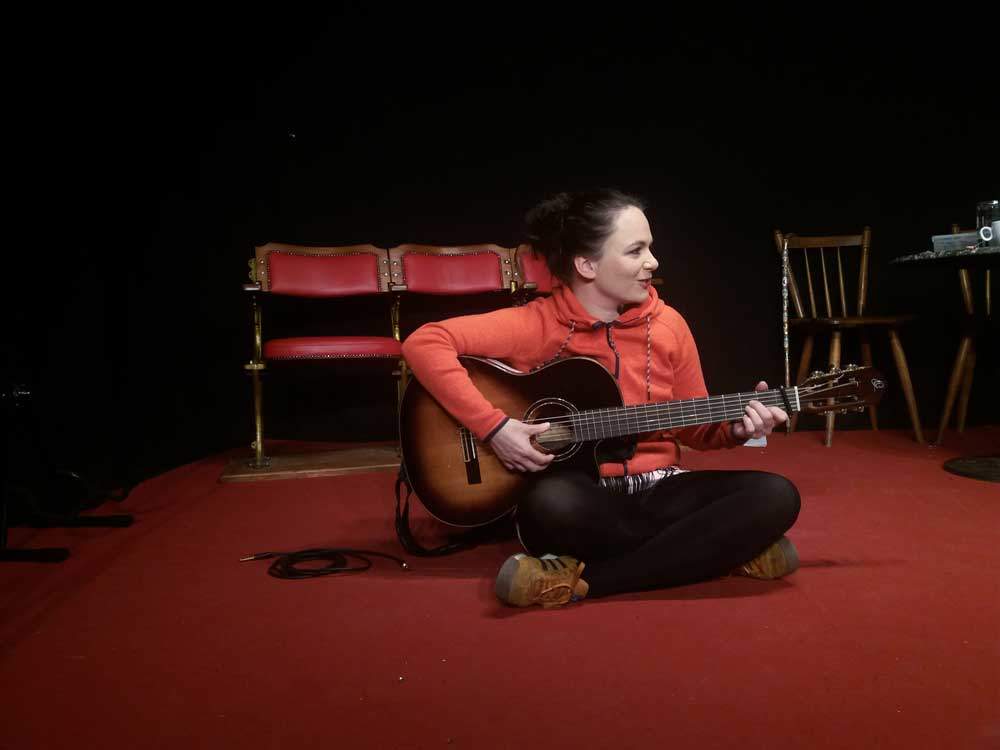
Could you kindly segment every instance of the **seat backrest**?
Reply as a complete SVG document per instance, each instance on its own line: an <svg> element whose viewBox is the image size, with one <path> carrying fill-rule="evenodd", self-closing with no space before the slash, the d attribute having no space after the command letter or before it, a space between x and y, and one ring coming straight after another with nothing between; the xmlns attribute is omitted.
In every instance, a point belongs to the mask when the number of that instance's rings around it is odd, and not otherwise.
<svg viewBox="0 0 1000 750"><path fill-rule="evenodd" d="M340 297L388 292L391 280L388 251L371 245L337 246L308 246L271 242L255 248L256 277L262 291L274 294L302 297Z"/></svg>
<svg viewBox="0 0 1000 750"><path fill-rule="evenodd" d="M514 252L513 268L515 281L520 287L529 291L546 294L551 292L553 284L553 278L545 261L541 256L536 255L531 245L523 244L518 246Z"/></svg>
<svg viewBox="0 0 1000 750"><path fill-rule="evenodd" d="M774 240L779 256L787 240L789 256L789 290L796 315L800 318L822 318L864 316L866 307L868 287L869 254L871 245L871 229L866 226L860 234L848 235L804 236L774 230ZM806 308L801 292L803 279L808 297ZM853 307L848 305L848 300L854 303Z"/></svg>
<svg viewBox="0 0 1000 750"><path fill-rule="evenodd" d="M391 288L396 290L438 295L458 295L510 290L513 279L511 249L491 244L446 247L414 244L405 244L390 249Z"/></svg>

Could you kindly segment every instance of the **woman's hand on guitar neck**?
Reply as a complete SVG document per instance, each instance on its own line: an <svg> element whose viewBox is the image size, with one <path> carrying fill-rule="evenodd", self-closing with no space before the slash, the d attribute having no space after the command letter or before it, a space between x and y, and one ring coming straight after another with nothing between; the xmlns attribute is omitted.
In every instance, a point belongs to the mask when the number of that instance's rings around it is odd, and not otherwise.
<svg viewBox="0 0 1000 750"><path fill-rule="evenodd" d="M493 451L508 470L524 472L536 472L545 469L554 458L554 454L547 454L538 450L532 442L531 438L549 429L549 423L529 424L511 418L496 434L490 442Z"/></svg>
<svg viewBox="0 0 1000 750"><path fill-rule="evenodd" d="M774 406L765 406L760 401L752 400L745 408L745 413L741 420L732 422L732 436L739 441L744 441L754 438L760 438L770 434L777 425L784 424L788 418L784 410ZM766 391L768 387L766 381L761 381L754 387L756 392Z"/></svg>

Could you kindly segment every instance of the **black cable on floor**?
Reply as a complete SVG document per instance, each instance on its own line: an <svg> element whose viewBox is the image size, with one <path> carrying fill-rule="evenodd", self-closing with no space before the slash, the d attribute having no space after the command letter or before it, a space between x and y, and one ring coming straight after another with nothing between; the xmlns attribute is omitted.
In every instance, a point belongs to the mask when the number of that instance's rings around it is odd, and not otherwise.
<svg viewBox="0 0 1000 750"><path fill-rule="evenodd" d="M269 575L277 578L297 580L341 573L356 573L365 571L373 566L369 556L390 559L399 564L402 569L409 570L408 564L402 559L390 554L371 551L345 548L314 548L293 552L260 552L243 557L240 561L251 561L275 558L268 570ZM305 563L324 560L329 562L324 566L297 567ZM349 564L349 557L361 563L354 565Z"/></svg>

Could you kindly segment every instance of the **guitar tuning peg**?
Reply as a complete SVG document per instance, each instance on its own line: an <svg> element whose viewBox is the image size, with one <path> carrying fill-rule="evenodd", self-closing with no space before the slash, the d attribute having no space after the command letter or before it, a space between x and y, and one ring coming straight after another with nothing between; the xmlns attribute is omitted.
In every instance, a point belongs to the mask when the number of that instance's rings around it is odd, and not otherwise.
<svg viewBox="0 0 1000 750"><path fill-rule="evenodd" d="M847 364L844 368L844 372L849 372L861 369L858 365L854 364Z"/></svg>
<svg viewBox="0 0 1000 750"><path fill-rule="evenodd" d="M824 374L823 372L819 370L814 370L810 375L811 378L815 378L823 376Z"/></svg>

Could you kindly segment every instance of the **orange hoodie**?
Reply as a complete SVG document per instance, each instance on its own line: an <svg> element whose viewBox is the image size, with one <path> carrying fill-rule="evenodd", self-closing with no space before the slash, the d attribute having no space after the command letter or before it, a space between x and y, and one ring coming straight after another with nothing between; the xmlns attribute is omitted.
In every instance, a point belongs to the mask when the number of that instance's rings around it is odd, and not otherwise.
<svg viewBox="0 0 1000 750"><path fill-rule="evenodd" d="M426 324L409 336L402 346L403 356L419 381L454 418L466 426L481 440L487 440L510 417L491 404L477 390L455 357L465 355L494 358L524 372L553 359L579 355L596 359L616 378L626 405L702 397L707 395L695 341L681 314L661 301L653 287L645 303L625 310L614 322L606 324L590 315L567 286L555 286L550 297L536 299L527 305ZM642 435L633 458L625 462L606 463L600 467L603 476L641 473L678 464L680 453L678 441L700 450L736 446L728 422Z"/></svg>

